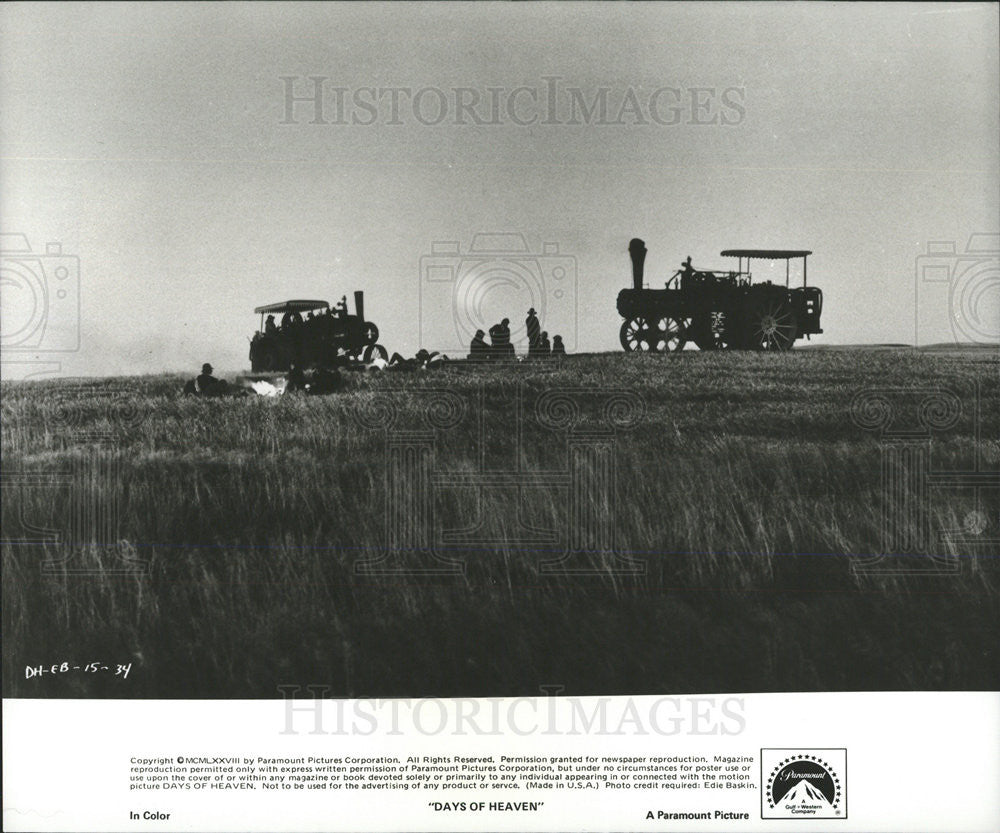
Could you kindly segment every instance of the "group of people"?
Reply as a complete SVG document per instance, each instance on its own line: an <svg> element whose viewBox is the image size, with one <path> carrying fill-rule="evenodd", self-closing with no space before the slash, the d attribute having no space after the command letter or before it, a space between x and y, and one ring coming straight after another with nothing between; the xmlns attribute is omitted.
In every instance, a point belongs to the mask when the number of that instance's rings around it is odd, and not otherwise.
<svg viewBox="0 0 1000 833"><path fill-rule="evenodd" d="M421 348L412 359L395 352L389 360L377 357L362 365L339 350L335 364L346 369L385 370L424 370L449 361L448 356ZM470 343L469 361L514 360L516 355L511 339L509 318L505 318L489 330L490 343L486 343L486 334L480 328ZM342 388L343 380L337 368L307 372L299 361L292 361L282 392L329 393ZM561 335L554 335L550 343L548 333L542 330L535 308L529 308L525 323L529 343L527 359L535 359L566 355ZM203 396L214 396L247 391L229 386L226 381L214 378L211 364L205 363L199 376L185 384L184 393ZM290 332L314 319L346 313L346 298L335 308L328 308L317 317L311 311L305 321L297 311L284 314L280 327L282 331ZM280 330L272 315L268 315L265 325L265 333L275 333Z"/></svg>
<svg viewBox="0 0 1000 833"><path fill-rule="evenodd" d="M321 325L333 318L345 317L347 313L346 295L333 307L327 307L319 312L309 311L304 319L299 311L286 311L283 315L279 324L275 322L275 317L272 313L266 317L264 324L264 335L275 335L279 333L293 334L299 332L303 326L312 327Z"/></svg>
<svg viewBox="0 0 1000 833"><path fill-rule="evenodd" d="M489 329L490 344L485 341L486 335L483 330L477 330L471 342L468 358L471 362L495 359L515 359L516 355L510 336L509 318L505 318L500 322ZM554 335L550 343L548 332L542 330L535 308L529 308L525 323L529 342L528 359L565 355L565 348L561 335Z"/></svg>

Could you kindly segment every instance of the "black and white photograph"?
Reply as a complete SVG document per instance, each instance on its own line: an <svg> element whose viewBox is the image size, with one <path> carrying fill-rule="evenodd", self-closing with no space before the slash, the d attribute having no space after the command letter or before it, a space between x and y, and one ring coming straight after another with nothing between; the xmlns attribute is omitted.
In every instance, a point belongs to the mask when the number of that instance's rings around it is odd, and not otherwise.
<svg viewBox="0 0 1000 833"><path fill-rule="evenodd" d="M0 448L2 452L3 828L11 830L998 830L1000 825L1000 6L994 3L390 3L24 3L0 7Z"/></svg>

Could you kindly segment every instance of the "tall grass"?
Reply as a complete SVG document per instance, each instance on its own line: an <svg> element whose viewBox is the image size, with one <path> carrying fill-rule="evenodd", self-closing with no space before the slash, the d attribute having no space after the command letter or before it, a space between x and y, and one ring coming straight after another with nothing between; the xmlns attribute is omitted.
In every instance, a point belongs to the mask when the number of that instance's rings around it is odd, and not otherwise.
<svg viewBox="0 0 1000 833"><path fill-rule="evenodd" d="M104 453L110 477L90 489L97 501L118 502L113 541L80 542L64 565L42 569L43 562L67 556L66 545L2 544L5 696L275 697L280 684L324 684L341 696L539 694L541 685L564 685L566 693L994 688L1000 673L996 552L967 535L961 544L938 539L937 531L960 528L976 509L988 509L981 540L997 536L996 489L933 489L928 507L938 561L905 553L881 563L896 572L858 575L856 556L879 554L884 506L880 436L851 421L851 397L866 388L896 388L904 419L925 390L945 387L958 395L964 409L956 424L932 438L932 467L941 471L999 461L997 361L991 353L925 354L861 350L773 355L574 356L558 367L447 367L428 373L351 376L346 392L330 397L195 399L179 397L180 379L171 376L11 384L2 388L3 472L70 473L93 446L95 431L115 438ZM436 390L452 391L464 405L453 425L433 430L436 516L448 528L477 528L443 549L464 566L456 575L364 575L355 566L383 552L386 540L386 441L406 431L430 431L424 416ZM622 559L606 554L580 556L595 571L581 576L547 572L540 566L561 554L564 540L518 545L516 536L567 527L568 488L551 485L545 474L565 470L567 429L545 427L534 410L540 395L568 388L579 410L576 429L613 431L616 490L595 508L613 528L617 550L640 563L641 572L622 571ZM3 491L5 539L23 537L22 523L66 529L73 485L9 482ZM25 666L63 661L134 662L129 680L74 674L25 679ZM609 428L601 403L613 389L632 392L644 405L634 425ZM522 487L451 488L447 478L521 466ZM358 420L387 403L398 415L388 431ZM981 441L976 445L973 405L977 385L982 395ZM525 412L515 410L520 385Z"/></svg>

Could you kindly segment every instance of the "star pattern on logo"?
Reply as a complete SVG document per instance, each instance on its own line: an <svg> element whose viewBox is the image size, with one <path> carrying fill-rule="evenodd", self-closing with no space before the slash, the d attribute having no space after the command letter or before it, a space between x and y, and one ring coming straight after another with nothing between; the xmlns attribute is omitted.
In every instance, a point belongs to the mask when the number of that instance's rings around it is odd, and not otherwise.
<svg viewBox="0 0 1000 833"><path fill-rule="evenodd" d="M770 810L775 807L772 791L775 777L781 770L789 764L797 762L813 762L824 768L833 780L835 791L834 799L831 805L839 816L842 812L839 807L842 796L839 778L833 767L822 758L815 755L800 755L786 757L778 763L772 770L768 782L768 803Z"/></svg>

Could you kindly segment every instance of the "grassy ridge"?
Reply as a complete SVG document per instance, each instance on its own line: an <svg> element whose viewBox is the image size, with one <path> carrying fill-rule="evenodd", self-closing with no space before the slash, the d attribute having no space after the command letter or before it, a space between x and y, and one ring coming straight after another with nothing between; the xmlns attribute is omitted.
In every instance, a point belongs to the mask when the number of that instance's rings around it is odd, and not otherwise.
<svg viewBox="0 0 1000 833"><path fill-rule="evenodd" d="M976 456L974 390L982 390L980 457L995 466L1000 456L996 354L980 351L947 355L858 350L765 355L575 356L555 369L446 367L430 373L353 376L345 394L316 398L200 400L179 398L177 377L3 385L3 472L66 472L85 464L88 446L74 432L107 432L116 449L101 456L105 474L89 493L118 506L113 546L79 548L66 567L43 573L40 562L65 552L57 545L3 545L6 696L275 697L278 684L326 684L339 696L538 694L540 685L563 685L569 694L701 691L993 688L999 675L997 561L973 534L960 543L936 540L936 531L962 529L986 499L988 527L980 537L997 536L996 490L934 489L928 505L935 552L957 571L927 576L928 557L889 559L895 574L857 575L851 556L879 553L884 507L881 436L852 420L852 396L865 389L892 388L900 420L915 423L926 391L946 388L962 403L954 423L933 435L934 470L968 469ZM434 437L433 468L440 481L431 498L439 526L474 530L439 548L465 565L461 575L358 575L355 565L384 551L386 537L387 443L415 430ZM539 566L562 553L566 537L538 532L569 529L572 483L553 484L551 474L568 471L569 413L576 432L603 431L614 440L614 495L591 489L587 503L644 571L630 575L608 554L582 554L573 564L595 569L588 575L550 574ZM66 528L70 485L4 488L5 538L20 521ZM74 675L24 680L24 665L62 660L134 662L129 681ZM522 485L452 488L446 481L520 466ZM631 421L603 406L622 391L630 393ZM604 462L586 457L577 472L590 483L602 476ZM127 558L140 559L145 572L116 574ZM565 401L545 404L557 389Z"/></svg>

